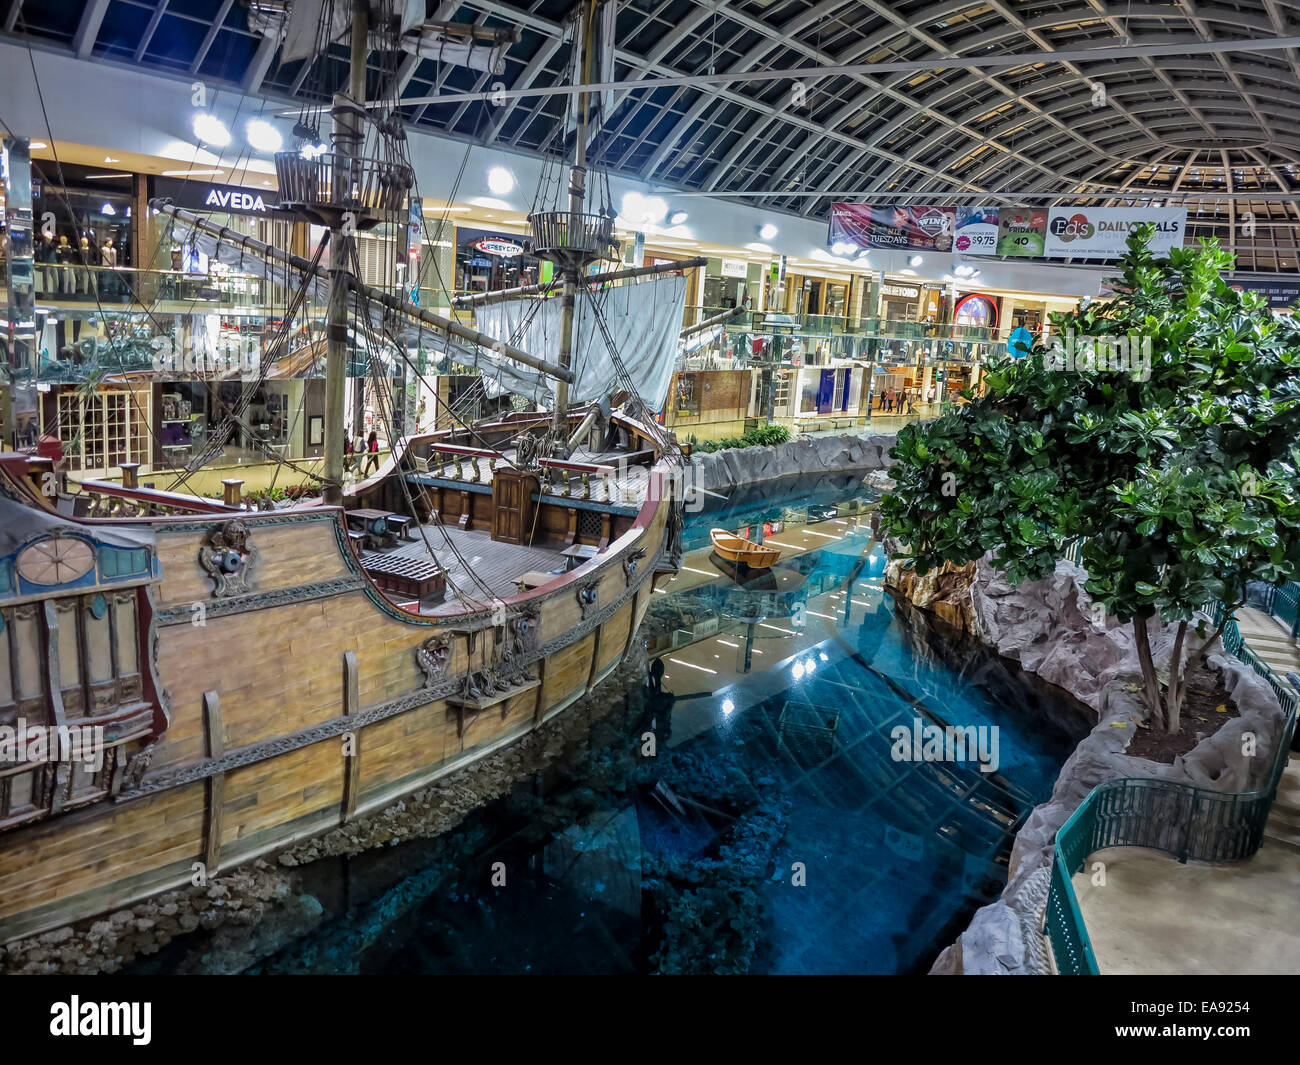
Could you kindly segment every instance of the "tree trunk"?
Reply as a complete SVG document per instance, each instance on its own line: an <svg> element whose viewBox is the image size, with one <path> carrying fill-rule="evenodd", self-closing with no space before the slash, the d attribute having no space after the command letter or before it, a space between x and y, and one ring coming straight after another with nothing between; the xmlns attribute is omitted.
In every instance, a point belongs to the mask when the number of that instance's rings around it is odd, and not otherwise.
<svg viewBox="0 0 1300 1065"><path fill-rule="evenodd" d="M1146 618L1135 616L1133 620L1135 639L1144 685L1143 700L1148 710L1151 727L1156 728L1164 728L1163 709L1160 693L1160 687L1150 648Z"/></svg>
<svg viewBox="0 0 1300 1065"><path fill-rule="evenodd" d="M1203 665L1207 662L1209 650L1213 644L1222 634L1228 621L1235 615L1235 611L1245 604L1245 598L1230 608L1225 605L1222 619L1214 633L1202 644L1198 651L1198 660Z"/></svg>
<svg viewBox="0 0 1300 1065"><path fill-rule="evenodd" d="M1182 650L1188 626L1187 621L1180 621L1170 660L1169 679L1166 700L1166 727L1168 732L1175 733L1179 731L1181 706L1186 692L1185 673L1182 667Z"/></svg>

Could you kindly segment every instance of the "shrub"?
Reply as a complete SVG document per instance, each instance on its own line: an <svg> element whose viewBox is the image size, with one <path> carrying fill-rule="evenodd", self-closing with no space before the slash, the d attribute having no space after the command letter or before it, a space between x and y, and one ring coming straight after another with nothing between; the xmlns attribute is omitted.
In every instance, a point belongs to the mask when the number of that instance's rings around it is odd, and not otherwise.
<svg viewBox="0 0 1300 1065"><path fill-rule="evenodd" d="M701 452L710 453L722 450L755 446L774 446L788 442L791 435L787 427L779 425L758 426L739 437L728 437L698 444L696 449Z"/></svg>

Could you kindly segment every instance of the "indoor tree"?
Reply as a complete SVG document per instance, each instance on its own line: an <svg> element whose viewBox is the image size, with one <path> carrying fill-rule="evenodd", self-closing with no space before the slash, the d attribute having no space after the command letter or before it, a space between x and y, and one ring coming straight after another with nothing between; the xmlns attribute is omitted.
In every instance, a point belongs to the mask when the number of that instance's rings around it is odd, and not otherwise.
<svg viewBox="0 0 1300 1065"><path fill-rule="evenodd" d="M1042 578L1076 541L1091 598L1123 623L1132 623L1143 676L1143 696L1154 724L1176 732L1187 685L1183 662L1188 629L1199 607L1222 601L1229 612L1243 601L1248 580L1282 583L1300 571L1300 511L1295 443L1300 437L1300 326L1273 316L1257 294L1235 291L1221 277L1232 258L1211 241L1157 258L1148 250L1149 228L1132 232L1110 300L1053 317L1053 339L1021 359L1005 359L988 369L983 395L931 423L904 427L893 451L897 488L880 504L885 527L907 545L908 563L922 573L939 564L972 562L990 550L1012 583ZM1169 680L1162 686L1149 646L1148 623L1156 615L1177 626Z"/></svg>

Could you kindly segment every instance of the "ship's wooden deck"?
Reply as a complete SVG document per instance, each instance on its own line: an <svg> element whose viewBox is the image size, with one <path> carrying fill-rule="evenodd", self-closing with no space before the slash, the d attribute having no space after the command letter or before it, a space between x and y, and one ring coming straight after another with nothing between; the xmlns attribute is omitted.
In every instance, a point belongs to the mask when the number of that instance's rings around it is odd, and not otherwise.
<svg viewBox="0 0 1300 1065"><path fill-rule="evenodd" d="M419 609L424 614L445 614L462 608L454 590L477 602L518 594L515 579L526 573L554 573L557 577L565 570L566 560L554 547L530 547L493 541L487 528L463 530L451 520L445 526L433 521L410 531L412 543L404 540L383 552L428 560L431 547L435 561L448 572L447 600L439 604L423 603ZM554 503L582 510L597 510L629 516L637 515L649 489L649 467L644 464L629 464L626 450L593 451L580 445L569 457L570 462L613 467L613 473L607 478L590 476L585 490L581 475L571 472L555 482L543 481L542 492L534 496L539 502ZM449 452L434 458L428 472L408 472L405 479L412 485L451 487L477 493L490 493L494 468L502 460L479 456L462 456L454 464ZM507 460L514 457L514 447L501 449Z"/></svg>
<svg viewBox="0 0 1300 1065"><path fill-rule="evenodd" d="M462 609L453 587L474 601L483 602L517 594L516 577L531 571L549 572L563 570L567 561L557 549L510 544L493 541L487 529L462 530L453 524L440 526L434 521L419 528L410 529L411 542L400 541L398 546L384 550L382 554L428 559L429 555L424 540L432 548L436 562L448 573L447 600L438 604L422 603L421 613L440 614ZM491 591L491 595L484 591L483 584ZM477 582L466 570L472 570Z"/></svg>

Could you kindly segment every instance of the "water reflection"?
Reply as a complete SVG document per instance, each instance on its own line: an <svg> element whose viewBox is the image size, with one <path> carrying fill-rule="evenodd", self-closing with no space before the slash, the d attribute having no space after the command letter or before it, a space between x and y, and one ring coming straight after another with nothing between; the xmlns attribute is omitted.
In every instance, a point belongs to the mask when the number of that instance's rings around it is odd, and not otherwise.
<svg viewBox="0 0 1300 1065"><path fill-rule="evenodd" d="M303 888L321 898L326 917L316 931L258 966L260 972L922 972L976 907L1001 890L1011 836L1035 803L1046 797L1060 765L1088 726L1083 710L974 645L896 607L880 585L885 562L868 521L875 496L854 479L829 484L785 486L690 519L683 571L660 585L645 632L656 664L644 683L543 772L442 837L304 870ZM899 756L895 729L998 727L997 766L980 765L974 750L946 760ZM723 524L781 548L781 559L769 572L736 572L712 559L707 529Z"/></svg>

